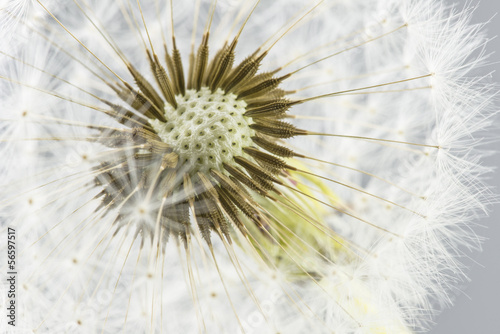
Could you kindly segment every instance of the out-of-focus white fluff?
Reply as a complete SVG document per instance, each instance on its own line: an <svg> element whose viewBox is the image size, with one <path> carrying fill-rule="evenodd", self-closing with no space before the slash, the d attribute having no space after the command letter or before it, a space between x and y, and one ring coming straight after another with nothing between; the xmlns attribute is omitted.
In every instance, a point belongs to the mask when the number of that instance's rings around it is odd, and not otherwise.
<svg viewBox="0 0 500 334"><path fill-rule="evenodd" d="M18 229L18 328L7 326L3 316L0 324L14 333L197 333L257 333L395 333L426 329L436 312L449 305L454 286L464 277L459 258L466 248L478 248L479 242L472 227L489 201L489 191L480 178L488 169L481 166L475 134L489 125L494 88L476 74L487 58L482 26L469 24L469 13L432 0L375 1L326 1L274 45L261 70L270 70L288 63L285 74L331 54L336 55L298 72L285 86L305 98L333 92L368 87L423 76L430 77L333 96L296 106L290 112L306 119L296 119L299 126L312 131L420 143L438 148L333 137L300 137L291 143L314 157L369 172L379 178L368 177L353 170L322 164L319 172L364 189L364 193L332 184L332 189L348 208L371 224L336 213L324 218L328 225L365 254L362 258L321 265L320 279L309 279L299 284L290 283L286 268L268 269L243 250L236 250L249 286L245 286L219 243L214 245L226 291L205 247L200 247L189 264L195 268L193 289L189 285L186 256L170 241L163 264L150 260L157 249L140 248L140 240L124 229L112 237L115 212L93 213L99 203L93 198L100 190L92 186L92 164L107 152L104 148L70 138L90 136L94 131L75 124L119 125L97 111L81 105L96 105L96 101L83 90L118 103L112 92L88 70L107 66L125 79L131 76L95 26L107 32L140 72L150 74L140 38L129 27L121 11L137 5L135 1L41 1L100 61L90 55L43 10L38 1L1 1L2 36L8 36L10 42L0 42L0 140L1 172L0 224ZM315 5L313 1L282 0L261 2L243 30L236 54L241 61L296 14ZM161 34L170 34L170 9L166 1L140 1L153 43L162 46ZM220 0L214 17L211 50L219 49L242 6L251 6L244 1ZM187 65L195 1L174 1L175 29L178 46ZM197 37L198 44L210 3L201 0ZM372 193L409 209L403 209L365 194ZM76 4L84 8L92 23L82 13ZM192 301L191 292L196 290L197 302ZM50 137L61 137L60 141L43 140ZM235 316L228 295L240 320Z"/></svg>

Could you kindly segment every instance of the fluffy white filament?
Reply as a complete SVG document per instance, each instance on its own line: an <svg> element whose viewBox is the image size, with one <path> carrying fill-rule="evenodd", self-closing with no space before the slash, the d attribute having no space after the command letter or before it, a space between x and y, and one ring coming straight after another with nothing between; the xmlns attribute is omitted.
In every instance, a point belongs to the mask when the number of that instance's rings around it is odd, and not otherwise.
<svg viewBox="0 0 500 334"><path fill-rule="evenodd" d="M315 1L281 0L260 2L242 32L237 48L237 63L263 45L263 50L273 45L260 70L269 72L281 66L284 74L297 71L284 85L284 89L297 92L292 96L305 99L335 93L291 108L294 124L312 132L337 136L313 135L291 139L290 144L298 152L332 164L310 160L300 160L321 175L348 185L323 181L337 199L342 212L322 207L318 214L353 253L329 262L319 258L313 248L294 255L298 263L312 267L310 277L296 279L287 264L265 265L253 247L242 238L234 246L235 256L229 256L222 242L214 239L215 263L207 246L194 240L191 255L173 238L164 246L156 247L138 237L132 221L115 232L117 211L100 207L99 188L94 185L95 168L112 150L87 139L97 133L95 128L122 128L121 124L99 111L107 107L95 97L122 103L95 74L134 82L119 56L123 55L152 82L145 49L151 41L159 55L163 50L163 37L171 47L171 10L169 1L157 0L126 1L98 0L57 1L1 0L0 35L0 238L4 239L7 227L16 227L18 243L17 327L8 326L2 313L0 327L14 333L403 333L426 330L436 313L449 304L455 286L464 276L459 259L467 249L475 249L480 244L473 227L491 197L481 178L488 169L482 166L476 134L489 125L493 107L494 88L476 74L488 57L484 50L487 39L480 25L469 24L469 14L435 0L357 0L325 1L296 24L292 24L319 2ZM199 11L195 43L197 47L211 10L210 1L173 1L175 39L186 65L192 42L193 17ZM238 30L253 4L248 1L218 0L211 28L210 47L213 52ZM154 231L158 204L146 196L127 203L126 212L135 221L148 222ZM315 197L323 199L329 195L312 186ZM0 256L3 260L7 250L1 240ZM291 198L300 196L291 191L283 191Z"/></svg>

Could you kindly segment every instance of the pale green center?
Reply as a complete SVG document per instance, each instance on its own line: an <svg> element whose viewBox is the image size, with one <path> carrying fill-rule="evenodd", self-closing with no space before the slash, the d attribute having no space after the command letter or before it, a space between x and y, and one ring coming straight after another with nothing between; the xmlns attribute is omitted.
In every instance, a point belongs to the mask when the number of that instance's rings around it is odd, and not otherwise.
<svg viewBox="0 0 500 334"><path fill-rule="evenodd" d="M256 133L249 126L252 122L250 118L244 117L246 102L237 100L235 94L226 94L220 89L213 93L204 86L200 91L188 90L184 96L175 96L178 106L176 110L168 104L165 108L166 123L156 120L149 121L163 142L170 145L174 152L179 155L179 164L187 168L191 173L198 172L207 173L211 168L223 172L222 163L232 163L233 156L242 156L242 148L253 145L251 137Z"/></svg>

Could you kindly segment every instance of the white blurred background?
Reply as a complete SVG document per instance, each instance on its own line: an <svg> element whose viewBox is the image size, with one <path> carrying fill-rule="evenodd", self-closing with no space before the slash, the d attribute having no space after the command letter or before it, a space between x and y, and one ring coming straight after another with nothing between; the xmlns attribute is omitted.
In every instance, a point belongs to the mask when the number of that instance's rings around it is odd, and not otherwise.
<svg viewBox="0 0 500 334"><path fill-rule="evenodd" d="M491 205L490 216L478 222L484 227L477 230L478 234L487 238L483 245L483 252L471 254L473 259L467 262L469 268L468 275L472 281L470 284L465 283L457 297L453 308L445 311L436 319L436 325L430 333L437 334L495 334L500 333L500 204ZM478 7L473 14L472 23L491 21L487 26L488 35L493 39L487 48L487 52L494 52L490 59L493 64L488 67L487 71L493 71L491 79L500 86L500 29L500 0L483 0L479 2L475 0L455 0L459 7L471 4ZM484 159L484 165L497 167L495 171L489 175L489 181L496 189L496 193L500 193L500 153ZM485 146L486 149L500 151L500 117L495 118L496 127L489 132L489 137L497 141Z"/></svg>

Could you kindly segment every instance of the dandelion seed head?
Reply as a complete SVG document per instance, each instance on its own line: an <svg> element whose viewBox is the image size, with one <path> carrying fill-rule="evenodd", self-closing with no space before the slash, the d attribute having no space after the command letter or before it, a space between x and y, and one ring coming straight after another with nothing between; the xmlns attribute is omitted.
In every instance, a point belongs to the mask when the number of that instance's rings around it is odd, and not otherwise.
<svg viewBox="0 0 500 334"><path fill-rule="evenodd" d="M189 163L192 176L197 171L207 174L213 169L223 172L223 163L232 163L233 157L240 156L244 153L242 149L253 144L251 138L256 133L248 126L253 122L242 115L246 112L246 103L241 100L237 100L234 94L226 94L220 89L212 93L206 86L199 91L187 91L185 96L177 96L178 107L174 110L171 106L167 106L165 111L166 123L156 120L151 122L159 137L173 149L179 156L179 160Z"/></svg>
<svg viewBox="0 0 500 334"><path fill-rule="evenodd" d="M472 226L491 197L481 178L485 172L475 135L492 122L494 88L475 72L487 61L482 26L470 26L469 14L431 0L385 1L174 1L39 1L2 2L2 36L18 36L16 43L0 45L0 92L2 112L0 130L0 173L5 196L0 199L0 223L15 225L23 242L21 279L22 323L33 332L242 333L408 333L426 329L437 309L450 305L453 287L465 275L457 258L481 243Z"/></svg>

